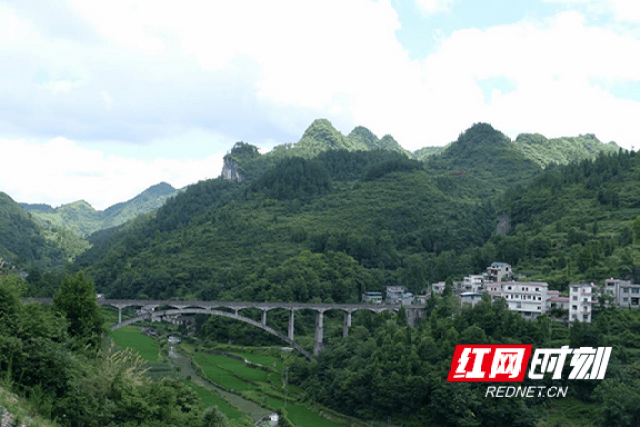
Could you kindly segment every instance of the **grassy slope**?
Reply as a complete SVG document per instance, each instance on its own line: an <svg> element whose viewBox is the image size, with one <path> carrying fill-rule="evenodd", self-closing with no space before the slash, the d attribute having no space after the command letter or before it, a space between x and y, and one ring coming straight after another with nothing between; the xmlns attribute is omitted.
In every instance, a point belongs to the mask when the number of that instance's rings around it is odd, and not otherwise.
<svg viewBox="0 0 640 427"><path fill-rule="evenodd" d="M274 409L285 408L291 421L300 427L343 427L344 425L327 419L310 410L308 403L296 402L290 399L285 406L284 396L281 389L273 384L281 384L281 380L272 383L271 376L276 373L269 374L264 370L246 365L242 361L221 355L197 354L195 359L210 380L228 389L245 394L249 397L259 400ZM262 356L251 354L252 358L259 359L265 362L280 360L269 356ZM260 388L237 377L241 377L253 382L260 384ZM294 388L287 387L289 396L295 395ZM264 392L283 396L278 398Z"/></svg>
<svg viewBox="0 0 640 427"><path fill-rule="evenodd" d="M188 384L198 395L202 402L204 407L206 408L210 406L217 406L221 412L225 414L229 420L237 420L242 418L243 414L236 408L232 406L226 401L209 390L196 384L189 382Z"/></svg>
<svg viewBox="0 0 640 427"><path fill-rule="evenodd" d="M156 341L152 338L142 334L140 327L126 326L111 332L111 335L117 345L122 348L130 347L136 350L143 359L153 362L158 361L158 352L159 350Z"/></svg>

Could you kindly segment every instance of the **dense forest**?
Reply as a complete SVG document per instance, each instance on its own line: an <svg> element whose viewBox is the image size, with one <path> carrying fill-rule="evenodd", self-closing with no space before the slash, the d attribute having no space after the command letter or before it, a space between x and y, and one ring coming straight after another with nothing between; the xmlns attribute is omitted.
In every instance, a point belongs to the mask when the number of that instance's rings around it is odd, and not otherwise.
<svg viewBox="0 0 640 427"><path fill-rule="evenodd" d="M0 272L0 386L28 397L38 414L48 419L56 420L57 425L69 427L144 426L163 426L174 425L198 427L212 427L221 425L216 421L219 414L214 408L204 411L196 394L183 382L166 379L153 383L146 377L139 357L128 350L110 350L105 354L101 347L104 320L96 299L93 283L81 273L65 278L54 298L53 307L46 307L38 303L23 303L22 298L26 287L17 275Z"/></svg>
<svg viewBox="0 0 640 427"><path fill-rule="evenodd" d="M262 156L247 143L237 144L230 154L246 170L264 170L258 177L238 183L219 179L200 182L175 197L148 219L141 219L120 230L90 237L94 247L80 256L75 266L87 269L101 292L114 297L183 298L269 298L280 300L358 301L360 291L380 291L387 285L402 285L414 292L424 292L430 283L481 271L494 260L509 262L522 274L549 281L553 288L564 290L569 281L600 280L609 277L634 278L638 273L636 241L639 215L638 156L623 151L563 166L551 165L542 172L536 164L523 156L503 134L482 123L463 133L443 154L433 156L424 164L394 151L376 150L362 151L328 150L315 157L283 157L274 167L266 167ZM339 297L331 289L296 292L283 291L289 286L272 272L292 269L307 250L329 261L340 255L356 266L350 279L363 283L360 287L352 286ZM507 223L507 228L497 233L498 218ZM274 285L279 292L268 292Z"/></svg>

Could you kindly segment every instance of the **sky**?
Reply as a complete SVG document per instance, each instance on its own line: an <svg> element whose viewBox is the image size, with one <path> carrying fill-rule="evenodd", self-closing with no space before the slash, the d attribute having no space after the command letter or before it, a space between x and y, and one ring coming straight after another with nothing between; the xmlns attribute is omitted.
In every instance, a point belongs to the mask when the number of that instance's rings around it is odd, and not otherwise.
<svg viewBox="0 0 640 427"><path fill-rule="evenodd" d="M613 141L630 150L640 146L640 2L636 0L358 0L183 1L145 0L90 2L83 0L0 1L0 189L19 202L59 205L83 199L99 210L129 199L162 180L177 188L221 175L222 158L237 141L249 142L266 151L279 144L298 141L313 119L326 118L345 135L358 125L365 126L380 137L389 133L407 150L446 145L475 123L487 122L513 139L520 133L540 133L549 138L593 133L603 142Z"/></svg>

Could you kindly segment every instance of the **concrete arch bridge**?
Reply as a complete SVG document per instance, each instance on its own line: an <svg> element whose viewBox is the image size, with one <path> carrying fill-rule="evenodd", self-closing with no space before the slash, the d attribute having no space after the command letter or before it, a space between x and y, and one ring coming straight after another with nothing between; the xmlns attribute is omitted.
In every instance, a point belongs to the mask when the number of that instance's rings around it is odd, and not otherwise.
<svg viewBox="0 0 640 427"><path fill-rule="evenodd" d="M111 331L144 320L161 320L185 314L198 314L215 315L233 319L250 324L276 336L286 342L310 360L314 357L294 341L295 312L299 310L308 309L315 311L316 315L313 355L317 355L323 349L323 316L326 311L335 310L343 310L343 336L346 337L351 326L351 317L353 312L360 310L367 310L375 314L390 310L395 312L400 308L398 304L392 305L309 303L247 302L207 301L149 300L129 300L107 299L99 298L98 304L104 306L111 306L117 308L119 313L118 323L112 326ZM282 334L267 325L267 315L269 311L275 309L289 309L288 335ZM419 305L405 306L409 325L414 325L424 314L424 305ZM260 322L239 314L241 310L247 308L256 308L262 311ZM139 308L137 316L122 321L122 310L129 307ZM31 299L44 304L50 304L52 299ZM221 308L229 309L233 312L218 310Z"/></svg>

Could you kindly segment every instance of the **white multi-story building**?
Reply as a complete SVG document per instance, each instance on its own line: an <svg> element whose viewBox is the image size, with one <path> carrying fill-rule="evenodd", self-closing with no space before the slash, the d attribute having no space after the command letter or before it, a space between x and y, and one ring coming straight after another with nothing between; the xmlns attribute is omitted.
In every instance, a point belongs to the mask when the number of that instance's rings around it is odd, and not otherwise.
<svg viewBox="0 0 640 427"><path fill-rule="evenodd" d="M548 311L549 310L553 308L556 308L564 310L569 310L570 301L570 297L553 296L549 297L548 297L546 306Z"/></svg>
<svg viewBox="0 0 640 427"><path fill-rule="evenodd" d="M603 292L613 297L613 301L618 307L633 308L640 308L640 285L630 283L632 282L618 279L606 279Z"/></svg>
<svg viewBox="0 0 640 427"><path fill-rule="evenodd" d="M544 282L502 282L501 285L502 296L506 299L510 310L520 312L523 317L529 319L535 319L537 316L546 312L547 296L547 292L548 284Z"/></svg>
<svg viewBox="0 0 640 427"><path fill-rule="evenodd" d="M374 304L381 304L382 302L382 292L370 291L362 294L362 301L363 303Z"/></svg>
<svg viewBox="0 0 640 427"><path fill-rule="evenodd" d="M592 289L592 284L571 284L569 287L570 291L569 300L569 320L572 321L577 320L581 322L591 323Z"/></svg>
<svg viewBox="0 0 640 427"><path fill-rule="evenodd" d="M488 281L500 282L504 278L512 278L513 274L510 264L502 262L493 262L487 269L486 276Z"/></svg>
<svg viewBox="0 0 640 427"><path fill-rule="evenodd" d="M482 299L482 293L478 292L462 292L460 296L460 300L461 306L469 305L473 307L479 303Z"/></svg>
<svg viewBox="0 0 640 427"><path fill-rule="evenodd" d="M386 300L387 302L396 303L400 303L403 295L406 291L406 289L402 286L387 286L386 289Z"/></svg>
<svg viewBox="0 0 640 427"><path fill-rule="evenodd" d="M469 275L471 276L464 277L461 286L461 292L469 292L476 293L481 292L484 282L483 276L479 275Z"/></svg>
<svg viewBox="0 0 640 427"><path fill-rule="evenodd" d="M484 292L488 293L491 297L492 301L503 297L506 301L510 310L519 312L525 319L534 319L541 314L546 313L548 301L548 284L544 282L510 282L486 282L483 287Z"/></svg>

